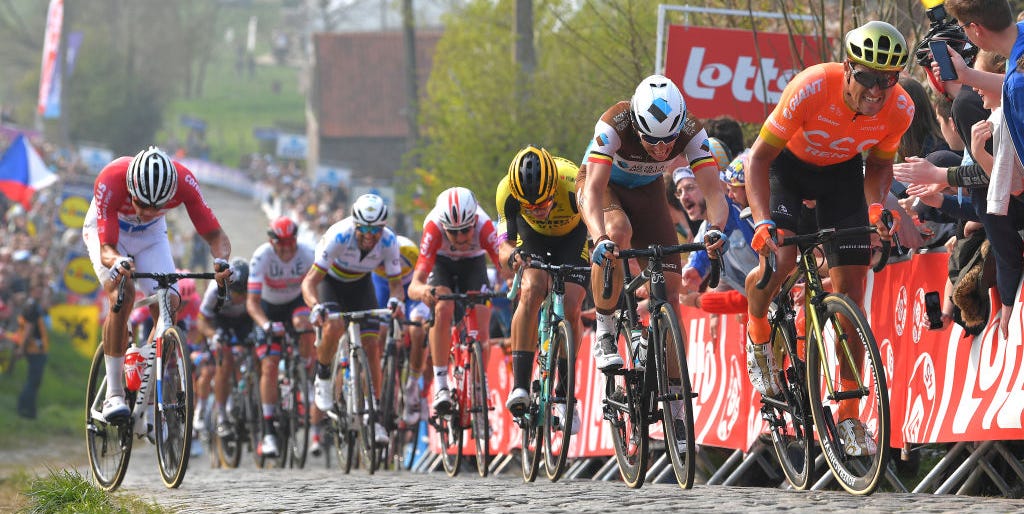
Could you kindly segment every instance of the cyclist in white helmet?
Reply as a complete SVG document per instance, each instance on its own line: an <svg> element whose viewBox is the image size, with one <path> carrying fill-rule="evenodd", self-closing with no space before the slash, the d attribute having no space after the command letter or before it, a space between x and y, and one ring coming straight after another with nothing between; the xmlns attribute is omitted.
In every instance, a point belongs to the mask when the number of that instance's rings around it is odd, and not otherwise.
<svg viewBox="0 0 1024 514"><path fill-rule="evenodd" d="M435 413L446 413L452 404L447 379L447 365L451 342L451 325L454 313L454 304L451 300L438 301L436 295L481 290L488 284L485 254L490 258L496 269L501 269L498 262L499 243L493 222L481 208L470 190L461 186L444 190L438 197L435 207L426 217L420 247L420 255L413 273L413 280L409 287L409 295L434 309L435 321L429 332L429 343L434 365L435 391L432 407ZM477 326L489 328L490 312L487 306L476 306ZM488 342L488 330L482 330L479 334L481 344L486 350Z"/></svg>
<svg viewBox="0 0 1024 514"><path fill-rule="evenodd" d="M181 205L185 206L197 232L208 244L213 257L218 282L226 283L232 274L228 260L231 250L230 241L203 196L192 172L156 147L150 147L131 157L125 156L114 160L102 169L94 183L94 195L84 220L83 237L95 272L112 307L116 301L119 283L133 272L170 273L175 271L165 218L166 212ZM118 312L110 311L104 320L102 337L107 375L106 395L102 412L107 421L128 418L129 410L124 400L123 362L127 346L127 322L136 298L136 284L129 280L125 284L124 304ZM152 294L156 285L152 279L138 280L137 289L144 295ZM155 305L150 309L154 320L158 315ZM177 298L172 295L172 303L177 303Z"/></svg>
<svg viewBox="0 0 1024 514"><path fill-rule="evenodd" d="M347 326L343 319L326 320L327 312L344 312L375 309L377 305L376 294L371 275L382 264L389 282L391 296L387 305L392 306L403 303L405 295L401 278L401 258L397 236L386 225L388 208L383 199L376 194L364 194L353 203L350 216L336 223L327 230L315 247L314 262L300 285L306 305L312 308L310 319L314 325L323 327L321 339L317 347L317 363L315 375L315 407L321 411L329 410L333 403L330 379L332 360ZM379 395L381 390L382 372L380 364L379 325L361 322L361 342L371 363L370 368L375 394ZM378 444L388 443L388 433L378 421L375 425L375 439Z"/></svg>

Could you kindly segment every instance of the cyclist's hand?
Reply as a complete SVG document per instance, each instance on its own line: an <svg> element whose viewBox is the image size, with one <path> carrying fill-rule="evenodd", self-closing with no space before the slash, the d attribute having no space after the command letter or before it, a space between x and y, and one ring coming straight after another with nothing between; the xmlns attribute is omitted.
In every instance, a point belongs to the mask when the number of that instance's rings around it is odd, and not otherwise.
<svg viewBox="0 0 1024 514"><path fill-rule="evenodd" d="M591 256L591 262L600 266L603 266L607 260L613 258L616 247L614 242L607 238L599 241L595 246Z"/></svg>
<svg viewBox="0 0 1024 514"><path fill-rule="evenodd" d="M708 227L708 229L704 235L704 244L709 258L714 259L718 259L727 249L727 239L724 234L719 228L712 225Z"/></svg>
<svg viewBox="0 0 1024 514"><path fill-rule="evenodd" d="M778 248L777 230L773 221L765 220L757 223L751 243L752 249L759 254L766 256L777 252Z"/></svg>
<svg viewBox="0 0 1024 514"><path fill-rule="evenodd" d="M211 352L218 352L228 341L228 337L226 333L222 330L217 330L213 336L209 339L208 344Z"/></svg>
<svg viewBox="0 0 1024 514"><path fill-rule="evenodd" d="M230 282L232 276L232 272L228 261L222 258L215 258L214 263L215 280L225 288L227 288Z"/></svg>
<svg viewBox="0 0 1024 514"><path fill-rule="evenodd" d="M403 313L404 309L404 304L398 298L394 297L389 297L387 304L387 309L391 310L394 315L399 316Z"/></svg>
<svg viewBox="0 0 1024 514"><path fill-rule="evenodd" d="M122 276L126 276L130 277L133 267L133 258L121 256L117 258L114 264L110 269L109 274L109 278L111 281L118 282Z"/></svg>
<svg viewBox="0 0 1024 514"><path fill-rule="evenodd" d="M312 308L309 319L312 324L316 326L321 326L323 322L326 318L328 312L326 306L320 303L318 303Z"/></svg>
<svg viewBox="0 0 1024 514"><path fill-rule="evenodd" d="M691 291L696 291L700 286L703 279L695 268L687 266L683 269L682 278L682 285L684 290Z"/></svg>
<svg viewBox="0 0 1024 514"><path fill-rule="evenodd" d="M512 272L516 272L521 264L524 260L522 255L522 251L521 247L516 247L509 256L507 262L508 267Z"/></svg>
<svg viewBox="0 0 1024 514"><path fill-rule="evenodd" d="M900 218L897 212L884 209L880 203L874 203L869 206L869 219L871 224L875 225L880 238L887 241L892 239L892 236L896 234L898 230L900 222ZM887 227L882 218L883 212L889 212L892 217L892 227Z"/></svg>
<svg viewBox="0 0 1024 514"><path fill-rule="evenodd" d="M282 322L268 321L262 327L265 333L278 337L285 335L285 327Z"/></svg>

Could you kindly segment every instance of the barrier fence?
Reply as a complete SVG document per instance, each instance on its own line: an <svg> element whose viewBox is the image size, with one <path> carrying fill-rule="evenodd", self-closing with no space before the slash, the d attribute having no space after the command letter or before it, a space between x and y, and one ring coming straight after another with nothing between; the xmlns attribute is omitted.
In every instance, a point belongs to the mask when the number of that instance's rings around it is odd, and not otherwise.
<svg viewBox="0 0 1024 514"><path fill-rule="evenodd" d="M1024 481L1024 468L1003 441L1024 439L1024 376L1021 341L1024 324L1019 290L1006 340L998 334L998 299L991 299L996 307L983 333L975 337L967 336L957 324L940 330L929 330L923 294L944 289L947 253L917 254L908 260L888 265L881 273L869 276L866 310L882 355L890 397L891 447L902 448L905 444L956 443L917 488L922 491L949 492L959 485L963 491L982 475L988 475L1005 496L1016 495ZM707 483L733 483L756 464L765 469L775 466L775 456L758 438L768 430L760 415L760 401L748 380L745 365L745 326L740 315L721 315L717 321L717 337L711 338L711 314L683 307L680 314L688 342L687 359L693 388L696 437L699 445L735 451L722 465L706 470ZM592 334L588 329L583 335L577 362L577 406L582 419L581 432L572 438L569 456L578 460L599 459L606 461L614 452L610 434L602 417L601 403L606 378L593 367L590 350ZM512 384L511 359L495 346L490 353L488 372L492 453L502 456L495 461L505 461L519 452L520 430L503 406ZM429 449L436 454L440 449L437 435L431 432ZM889 480L897 490L904 489L892 472ZM1009 467L1012 473L998 472L994 467L998 461L1001 468ZM829 474L825 478L817 487L825 487Z"/></svg>

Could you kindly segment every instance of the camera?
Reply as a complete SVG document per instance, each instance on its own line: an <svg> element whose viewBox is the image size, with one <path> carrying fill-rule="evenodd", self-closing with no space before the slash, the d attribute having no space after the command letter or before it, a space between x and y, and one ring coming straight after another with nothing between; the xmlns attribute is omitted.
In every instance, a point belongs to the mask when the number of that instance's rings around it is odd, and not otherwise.
<svg viewBox="0 0 1024 514"><path fill-rule="evenodd" d="M935 25L943 22L948 16L944 6L944 0L921 0L926 10L927 16L932 25Z"/></svg>

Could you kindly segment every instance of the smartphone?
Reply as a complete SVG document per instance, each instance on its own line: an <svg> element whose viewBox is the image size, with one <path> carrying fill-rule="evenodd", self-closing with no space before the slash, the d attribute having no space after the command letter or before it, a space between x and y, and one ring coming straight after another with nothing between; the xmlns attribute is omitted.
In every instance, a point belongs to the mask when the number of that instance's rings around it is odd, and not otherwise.
<svg viewBox="0 0 1024 514"><path fill-rule="evenodd" d="M943 325L942 320L942 314L939 293L935 291L925 293L925 303L926 311L929 322L929 329L932 330L940 329Z"/></svg>
<svg viewBox="0 0 1024 514"><path fill-rule="evenodd" d="M940 73L939 78L944 81L953 80L957 80L958 76L952 63L951 58L948 52L946 41L939 41L933 40L929 42L929 47L932 53L933 59L939 65Z"/></svg>

